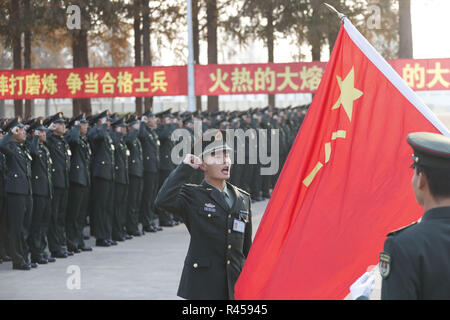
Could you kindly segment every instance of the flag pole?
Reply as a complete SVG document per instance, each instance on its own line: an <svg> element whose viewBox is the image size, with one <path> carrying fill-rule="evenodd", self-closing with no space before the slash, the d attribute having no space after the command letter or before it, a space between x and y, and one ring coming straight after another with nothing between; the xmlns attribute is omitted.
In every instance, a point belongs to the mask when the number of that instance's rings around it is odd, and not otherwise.
<svg viewBox="0 0 450 320"><path fill-rule="evenodd" d="M192 8L192 0L187 0L187 14L188 36L188 111L193 112L196 110L195 86L194 56L193 43L193 28L192 15L193 17Z"/></svg>
<svg viewBox="0 0 450 320"><path fill-rule="evenodd" d="M340 19L341 20L346 17L343 13L341 13L334 7L327 3L323 3L330 11L337 14L337 15Z"/></svg>

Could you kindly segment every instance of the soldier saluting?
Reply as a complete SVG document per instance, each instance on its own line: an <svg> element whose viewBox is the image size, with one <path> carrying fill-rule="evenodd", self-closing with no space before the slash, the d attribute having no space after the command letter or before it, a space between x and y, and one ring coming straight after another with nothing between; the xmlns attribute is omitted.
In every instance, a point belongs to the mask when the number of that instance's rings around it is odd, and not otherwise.
<svg viewBox="0 0 450 320"><path fill-rule="evenodd" d="M77 253L84 251L92 251L92 249L84 244L83 237L83 231L85 219L85 213L83 210L83 206L89 198L90 178L90 149L86 137L88 127L88 123L84 114L80 114L69 122L69 126L70 130L67 134L65 138L70 147L72 155L69 176L70 185L69 190L67 214L67 223L66 227L67 233L67 242L68 250Z"/></svg>
<svg viewBox="0 0 450 320"><path fill-rule="evenodd" d="M94 127L90 129L87 135L92 147L93 156L91 164L92 170L93 205L91 216L93 221L94 234L97 246L108 247L112 244L112 222L113 214L110 205L114 190L114 155L115 147L108 131L108 111L105 111L92 118L92 121L97 123Z"/></svg>
<svg viewBox="0 0 450 320"><path fill-rule="evenodd" d="M191 154L187 155L184 160L169 176L164 183L156 199L156 205L182 218L191 236L190 244L183 270L178 291L179 296L189 299L234 299L234 286L240 274L252 243L251 200L248 193L226 182L230 176L231 160L229 154L230 148L225 144L218 130L213 142L203 140L201 155L202 159ZM200 185L187 183L195 170L202 170L205 175L205 179Z"/></svg>
<svg viewBox="0 0 450 320"><path fill-rule="evenodd" d="M31 173L31 166L32 158L24 144L26 140L26 134L20 117L11 120L5 125L4 130L7 134L0 142L0 150L5 156L8 170L6 174L5 186L7 206L8 236L9 252L11 256L13 264L13 269L24 270L30 270L27 241L31 220L33 201L32 196Z"/></svg>
<svg viewBox="0 0 450 320"><path fill-rule="evenodd" d="M31 124L28 130L31 134L31 138L28 142L28 146L33 159L32 162L32 178L33 204L33 208L31 228L28 242L30 249L32 263L45 264L49 262L53 262L57 259L48 256L45 250L47 243L46 239L51 215L51 200L53 195L52 174L52 161L49 151L45 145L46 139L46 129L43 125L43 119L36 119Z"/></svg>
<svg viewBox="0 0 450 320"><path fill-rule="evenodd" d="M60 112L43 122L48 124L51 131L47 136L46 143L50 152L52 163L52 182L54 189L51 207L52 211L49 228L48 237L49 248L54 258L66 258L74 253L65 250L66 239L65 232L67 202L68 198L70 162L71 150L64 138L65 130L66 132L65 120L62 113Z"/></svg>

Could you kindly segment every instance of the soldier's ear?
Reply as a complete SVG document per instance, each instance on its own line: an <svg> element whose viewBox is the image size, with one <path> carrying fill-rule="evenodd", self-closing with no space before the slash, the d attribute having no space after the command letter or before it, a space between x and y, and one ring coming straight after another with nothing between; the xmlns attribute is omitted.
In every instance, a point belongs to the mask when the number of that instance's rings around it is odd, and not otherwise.
<svg viewBox="0 0 450 320"><path fill-rule="evenodd" d="M418 185L419 189L423 189L422 190L426 187L428 187L428 183L427 178L423 171L422 171L418 173L418 180L419 178Z"/></svg>

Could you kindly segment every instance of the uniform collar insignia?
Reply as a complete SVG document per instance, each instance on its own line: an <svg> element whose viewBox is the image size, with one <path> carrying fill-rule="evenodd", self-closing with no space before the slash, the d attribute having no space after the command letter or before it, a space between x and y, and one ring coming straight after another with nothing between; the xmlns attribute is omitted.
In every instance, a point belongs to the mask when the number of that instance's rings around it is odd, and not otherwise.
<svg viewBox="0 0 450 320"><path fill-rule="evenodd" d="M211 203L207 203L206 202L205 207L214 208L215 208L215 205Z"/></svg>

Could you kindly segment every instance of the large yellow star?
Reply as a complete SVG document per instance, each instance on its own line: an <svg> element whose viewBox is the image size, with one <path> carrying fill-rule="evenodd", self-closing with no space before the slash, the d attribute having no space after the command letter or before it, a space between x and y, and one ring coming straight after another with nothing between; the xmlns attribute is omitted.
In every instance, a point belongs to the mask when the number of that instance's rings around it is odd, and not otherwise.
<svg viewBox="0 0 450 320"><path fill-rule="evenodd" d="M338 76L337 77L338 82L341 92L340 96L335 104L332 108L332 110L339 108L342 105L350 121L352 120L353 103L356 99L360 98L363 94L363 92L359 90L354 87L354 66L345 78L344 81Z"/></svg>

